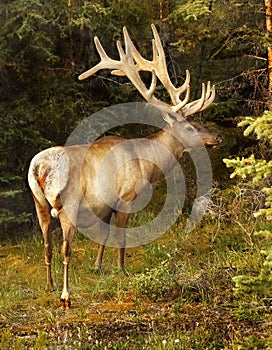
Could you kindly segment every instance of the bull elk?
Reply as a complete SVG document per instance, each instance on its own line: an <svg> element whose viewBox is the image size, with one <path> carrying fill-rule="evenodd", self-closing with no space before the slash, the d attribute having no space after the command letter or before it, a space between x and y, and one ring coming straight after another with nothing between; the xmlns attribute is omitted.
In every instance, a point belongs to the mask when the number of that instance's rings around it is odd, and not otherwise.
<svg viewBox="0 0 272 350"><path fill-rule="evenodd" d="M180 87L176 88L171 81L168 72L163 48L156 27L152 25L153 37L153 59L150 61L142 57L133 44L126 29L123 28L125 48L117 40L117 48L120 56L120 60L111 59L104 50L98 38L93 38L101 60L97 65L79 76L80 80L87 78L102 69L110 69L115 76L127 76L139 92L148 103L160 109L166 124L165 128L149 138L158 148L147 148L144 138L133 139L130 147L126 147L126 139L114 136L102 137L91 144L49 148L37 154L31 161L28 176L29 185L33 196L39 222L44 238L44 248L45 262L47 269L47 290L53 290L51 271L52 247L52 217L58 217L63 233L62 256L64 267L64 280L61 298L62 305L66 308L70 307L70 297L68 285L68 268L71 252L71 244L77 227L87 227L99 222L100 232L99 231L100 243L95 264L96 269L100 270L105 246L109 235L109 226L102 223L108 224L114 212L116 216L116 225L118 229L117 239L118 243L118 268L124 268L124 254L126 243L125 229L130 215L130 205L144 188L145 183L151 183L161 178L173 168L173 159L178 162L185 152L191 149L199 149L205 147L215 147L222 142L222 137L197 124L189 122L193 114L205 110L213 102L215 95L215 87L210 87L210 82L206 85L202 83L202 96L197 100L189 102L190 89L189 85L190 77L188 70L184 84ZM99 183L99 169L104 160L105 171L111 172L124 157L127 153L130 160L123 163L114 176L114 190L116 195L112 196L112 186L106 182ZM171 99L171 104L165 103L154 96L157 81L157 77L169 94ZM152 79L148 88L138 72L146 71L151 73ZM135 190L136 184L142 179L147 180L143 183L142 188ZM166 149L172 158L165 153L158 151L160 146ZM111 158L105 157L111 151ZM186 96L181 99L182 93ZM80 161L81 167L77 167Z"/></svg>

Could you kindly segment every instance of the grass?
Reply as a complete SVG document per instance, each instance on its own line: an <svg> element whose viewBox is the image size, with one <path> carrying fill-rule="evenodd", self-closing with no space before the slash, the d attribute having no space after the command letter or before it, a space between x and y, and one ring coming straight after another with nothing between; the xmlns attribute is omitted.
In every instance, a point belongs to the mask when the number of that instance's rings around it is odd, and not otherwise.
<svg viewBox="0 0 272 350"><path fill-rule="evenodd" d="M59 229L55 230L54 241L53 276L56 290L52 293L45 292L46 269L43 262L43 240L39 231L14 236L12 231L0 236L0 259L1 263L0 276L1 285L0 294L0 349L159 349L272 349L271 322L271 306L259 295L238 296L233 293L234 282L231 277L248 273L257 275L263 263L260 250L268 243L260 238L253 238L249 243L246 233L240 226L225 222L220 222L220 232L216 221L207 218L197 229L186 236L182 229L183 225L182 220L174 225L169 232L147 246L127 249L126 254L126 266L129 271L126 275L116 269L117 252L112 248L106 248L103 273L98 276L93 269L97 248L95 244L80 234L76 236L73 245L73 253L70 268L70 285L72 292L72 309L64 311L60 307L59 299L62 287L62 265L60 253L61 233Z"/></svg>

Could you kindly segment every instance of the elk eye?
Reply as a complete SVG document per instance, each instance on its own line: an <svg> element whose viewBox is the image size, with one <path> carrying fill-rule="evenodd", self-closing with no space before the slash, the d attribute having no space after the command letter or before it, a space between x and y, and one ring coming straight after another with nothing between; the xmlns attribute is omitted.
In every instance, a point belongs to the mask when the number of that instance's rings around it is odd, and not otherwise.
<svg viewBox="0 0 272 350"><path fill-rule="evenodd" d="M194 131L194 128L191 126L187 126L186 129L187 131L192 132Z"/></svg>

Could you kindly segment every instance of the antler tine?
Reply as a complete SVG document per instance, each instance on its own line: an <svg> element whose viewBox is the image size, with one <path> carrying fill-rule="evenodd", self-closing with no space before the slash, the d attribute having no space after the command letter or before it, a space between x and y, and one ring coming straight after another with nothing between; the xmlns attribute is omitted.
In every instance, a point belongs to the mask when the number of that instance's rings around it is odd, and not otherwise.
<svg viewBox="0 0 272 350"><path fill-rule="evenodd" d="M126 53L125 54L119 42L118 49L121 60L123 59L132 69L124 70L125 71L119 70L115 70L111 72L113 75L124 76L126 75L132 82L138 90L147 101L149 101L153 98L158 103L160 102L153 96L156 88L157 78L156 73L153 68L152 63L142 57L136 48L131 39L125 26L123 29L124 36L125 48ZM142 70L149 70L152 74L152 78L151 83L149 89L146 88L140 77L138 72ZM137 63L134 65L133 59Z"/></svg>
<svg viewBox="0 0 272 350"><path fill-rule="evenodd" d="M94 39L94 41L96 48L101 60L98 64L93 67L80 75L78 78L79 80L83 80L89 77L94 74L98 71L102 69L113 69L119 66L121 62L116 60L111 59L106 53L101 44L97 36Z"/></svg>
<svg viewBox="0 0 272 350"><path fill-rule="evenodd" d="M211 92L211 84L209 80L207 84L206 94L206 98L207 100L210 96Z"/></svg>
<svg viewBox="0 0 272 350"><path fill-rule="evenodd" d="M150 61L146 59L143 57L142 56L136 48L131 39L125 26L123 29L123 30L126 48L127 52L131 53L134 59L137 64L136 66L138 71L143 71L141 70L153 72L151 71L154 69L153 65L153 61Z"/></svg>
<svg viewBox="0 0 272 350"><path fill-rule="evenodd" d="M211 87L210 80L207 84L207 89L204 83L202 83L202 95L200 99L192 102L188 104L182 112L183 117L186 117L198 112L203 111L209 107L211 105L215 98L215 86L213 85L211 89Z"/></svg>
<svg viewBox="0 0 272 350"><path fill-rule="evenodd" d="M178 105L171 107L172 111L176 113L180 110L188 103L190 96L190 86L187 86L186 96L185 96L184 100L179 103Z"/></svg>
<svg viewBox="0 0 272 350"><path fill-rule="evenodd" d="M180 96L186 89L188 92L188 88L190 80L190 74L188 70L186 72L186 79L184 83L181 87L177 88L173 85L168 74L164 51L161 42L159 35L156 28L154 24L151 25L154 37L152 41L153 51L153 59L154 60L150 61L144 58L138 51L132 41L125 26L123 29L126 48L126 53L132 55L134 60L137 64L136 67L138 71L147 71L151 72L154 77L154 72L169 93L172 101L176 105L172 109L177 111L185 105L184 101L188 102L187 96L189 97L188 93L183 101L180 100ZM114 70L112 74L120 76L126 75L124 73L118 70Z"/></svg>
<svg viewBox="0 0 272 350"><path fill-rule="evenodd" d="M168 92L174 105L172 109L176 111L180 110L184 106L183 101L180 100L180 96L184 91L188 91L189 84L190 80L190 74L188 70L186 70L186 78L184 84L177 89L173 84L169 76L163 48L156 26L153 23L151 26L154 38L153 43L153 61L155 65L156 73L158 77ZM187 99L185 97L184 101Z"/></svg>
<svg viewBox="0 0 272 350"><path fill-rule="evenodd" d="M211 89L210 87L209 94L209 96L206 92L206 100L204 104L200 110L198 111L202 111L209 107L211 105L215 98L215 85L213 85ZM210 82L208 82L209 88L210 86Z"/></svg>
<svg viewBox="0 0 272 350"><path fill-rule="evenodd" d="M142 89L137 88L139 92L143 95L144 98L148 101L153 98L155 101L160 102L153 96L156 88L157 78L156 73L153 68L151 62L143 58L136 48L131 39L126 28L127 27L123 27L124 39L125 43L126 57L133 69L126 74L135 86L139 84L141 85ZM144 69L152 72L152 78L151 83L149 89L146 89L146 87L142 81L140 77L138 71L142 70L142 66L147 66L148 64L148 69ZM134 61L136 62L136 66L134 65Z"/></svg>
<svg viewBox="0 0 272 350"><path fill-rule="evenodd" d="M182 86L177 89L179 93L179 95L183 93L189 86L190 80L190 74L189 70L186 70L186 77L185 81Z"/></svg>
<svg viewBox="0 0 272 350"><path fill-rule="evenodd" d="M134 59L136 63L136 67L137 71L147 71L152 72L154 69L154 61L149 61L142 57L142 56L136 48L131 39L126 28L127 27L123 27L124 39L126 51L126 54L133 58ZM124 76L125 75L122 71L115 70L112 74L120 76Z"/></svg>
<svg viewBox="0 0 272 350"><path fill-rule="evenodd" d="M152 99L158 103L160 102L153 96L156 88L157 78L156 74L152 66L148 67L152 74L152 78L151 83L148 90L138 74L141 69L142 60L146 62L144 63L149 63L149 61L145 60L140 54L137 50L129 36L129 35L127 30L125 26L123 29L125 46L125 53L119 41L117 42L117 46L121 61L124 65L124 69L119 70L115 70L111 72L113 75L117 75L121 76L126 75L131 81L137 89L149 103Z"/></svg>
<svg viewBox="0 0 272 350"><path fill-rule="evenodd" d="M201 110L205 102L206 98L206 87L205 83L202 83L202 93L201 98L188 104L185 107L181 112L183 117L185 118L196 113Z"/></svg>

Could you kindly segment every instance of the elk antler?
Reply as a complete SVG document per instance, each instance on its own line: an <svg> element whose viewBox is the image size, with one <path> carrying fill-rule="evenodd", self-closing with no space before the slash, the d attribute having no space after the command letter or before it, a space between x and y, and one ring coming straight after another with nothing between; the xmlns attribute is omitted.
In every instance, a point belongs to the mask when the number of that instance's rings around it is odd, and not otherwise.
<svg viewBox="0 0 272 350"><path fill-rule="evenodd" d="M158 107L175 113L179 111L183 117L187 117L197 112L202 111L208 107L213 101L215 97L215 87L211 87L210 82L206 85L202 83L202 94L200 99L188 103L190 95L190 75L188 69L186 72L186 78L184 84L180 87L176 88L171 81L167 70L167 66L163 47L154 23L151 26L154 38L152 41L153 51L153 57L152 61L143 58L134 45L125 27L123 28L125 47L125 52L122 47L120 41L117 41L117 47L121 61L111 59L106 53L97 37L94 38L95 45L100 56L101 60L97 65L80 75L78 79L82 80L94 74L101 69L111 69L113 75L122 76L127 76L146 101ZM157 81L157 77L159 79L169 94L173 105L170 105L158 99L154 96ZM152 73L152 80L149 88L146 87L139 74L140 71L147 71ZM181 100L179 96L186 91L185 99Z"/></svg>

